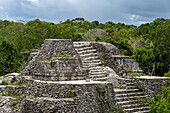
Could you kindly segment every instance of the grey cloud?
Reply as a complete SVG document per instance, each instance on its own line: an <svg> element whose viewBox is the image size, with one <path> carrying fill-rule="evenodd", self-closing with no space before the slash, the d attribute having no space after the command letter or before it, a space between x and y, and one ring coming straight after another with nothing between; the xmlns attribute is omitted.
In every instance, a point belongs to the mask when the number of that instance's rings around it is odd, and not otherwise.
<svg viewBox="0 0 170 113"><path fill-rule="evenodd" d="M138 25L142 23L149 22L159 17L169 18L170 16L170 6L169 8L170 1L168 0L0 0L0 19L7 19L11 18L15 19L20 18L27 20L38 18L45 20L52 21L62 21L68 19L72 19L78 17L83 17L88 20L91 21L97 20L101 22L112 21L117 23L118 22L122 22L128 24L134 24Z"/></svg>

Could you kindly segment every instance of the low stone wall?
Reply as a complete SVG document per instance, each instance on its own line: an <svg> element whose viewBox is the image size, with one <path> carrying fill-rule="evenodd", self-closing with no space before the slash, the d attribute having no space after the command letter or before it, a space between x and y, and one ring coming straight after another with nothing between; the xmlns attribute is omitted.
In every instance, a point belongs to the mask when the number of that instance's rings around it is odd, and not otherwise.
<svg viewBox="0 0 170 113"><path fill-rule="evenodd" d="M13 94L14 95L21 94L25 95L24 94L26 90L26 87L24 86L9 86L11 85L7 86L4 88L3 87L2 94Z"/></svg>
<svg viewBox="0 0 170 113"><path fill-rule="evenodd" d="M33 99L26 99L21 110L22 112L23 113L74 113L78 112L75 110L77 110L76 108L76 104L74 100L69 98L65 99L60 99L44 98L37 98Z"/></svg>
<svg viewBox="0 0 170 113"><path fill-rule="evenodd" d="M29 108L36 109L36 108L30 106L41 106L42 104L43 108L40 110L43 110L43 112L50 112L43 109L45 108L49 108L51 106L56 105L55 109L57 109L61 112L65 112L65 111L69 112L69 108L74 110L70 112L85 113L90 113L95 112L93 113L106 112L117 112L116 105L115 97L114 93L113 86L111 83L105 82L101 82L93 81L95 82L75 81L61 81L57 82L45 81L36 80L28 79L21 79L21 82L27 84L27 89L25 93L25 95L33 99L31 100L27 100L24 106L24 110L28 110L24 112L27 113L29 112L28 107ZM49 105L44 102L51 103L51 101L55 101L54 102L54 103ZM45 98L41 102L38 98ZM67 105L63 104L65 103L69 103ZM30 102L34 102L31 105ZM71 101L68 99L72 99ZM35 102L32 101L36 100L35 101ZM37 105L32 105L35 104Z"/></svg>
<svg viewBox="0 0 170 113"><path fill-rule="evenodd" d="M142 76L140 77L134 77L135 81L143 88L142 90L148 95L152 98L153 96L152 91L155 91L157 95L158 94L161 94L162 88L162 86L167 87L169 87L170 85L170 78L164 77L150 77Z"/></svg>

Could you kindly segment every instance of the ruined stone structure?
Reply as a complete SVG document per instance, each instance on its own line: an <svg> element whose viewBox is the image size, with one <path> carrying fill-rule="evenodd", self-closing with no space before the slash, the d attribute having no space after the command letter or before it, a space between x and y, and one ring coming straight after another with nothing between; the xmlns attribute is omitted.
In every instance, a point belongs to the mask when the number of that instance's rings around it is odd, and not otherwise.
<svg viewBox="0 0 170 113"><path fill-rule="evenodd" d="M64 40L47 39L49 40L45 40L44 43L38 53L30 55L30 57L27 63L23 69L21 73L22 75L27 76L31 76L34 78L42 78L48 80L54 81L63 80L77 80L84 79L87 75L88 77L88 70L83 69L80 57L74 49L72 40L67 39L69 40L62 39Z"/></svg>
<svg viewBox="0 0 170 113"><path fill-rule="evenodd" d="M69 39L46 39L42 45L39 51L31 54L22 70L18 76L5 76L0 78L0 82L5 79L9 83L14 83L19 86L0 86L0 113L59 113L63 112L70 113L114 113L118 112L117 104L121 105L125 112L129 113L138 112L148 112L150 108L147 103L139 104L135 104L139 101L139 98L146 98L147 95L152 96L149 91L154 89L150 87L149 80L144 80L140 78L120 78L128 73L141 73L142 71L136 61L128 56L123 55L115 46L107 43L97 42L73 42ZM135 84L136 80L142 86L146 87L144 91L140 90ZM118 84L122 86L125 89L115 88L112 87ZM166 77L163 81L170 81Z"/></svg>
<svg viewBox="0 0 170 113"><path fill-rule="evenodd" d="M85 21L85 19L83 18L76 18L75 20Z"/></svg>

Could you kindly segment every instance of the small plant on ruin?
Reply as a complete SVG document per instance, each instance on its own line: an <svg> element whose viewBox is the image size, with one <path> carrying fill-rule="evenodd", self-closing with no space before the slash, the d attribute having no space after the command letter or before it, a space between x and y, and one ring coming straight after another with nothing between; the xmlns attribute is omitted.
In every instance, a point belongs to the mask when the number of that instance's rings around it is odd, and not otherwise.
<svg viewBox="0 0 170 113"><path fill-rule="evenodd" d="M39 91L35 92L34 97L38 97L39 96L39 92L37 92Z"/></svg>
<svg viewBox="0 0 170 113"><path fill-rule="evenodd" d="M2 103L0 106L1 107L2 107L7 103Z"/></svg>
<svg viewBox="0 0 170 113"><path fill-rule="evenodd" d="M8 85L8 82L4 80L0 83L0 85Z"/></svg>
<svg viewBox="0 0 170 113"><path fill-rule="evenodd" d="M15 83L11 83L8 85L20 86L22 86L22 84L17 82L13 82Z"/></svg>
<svg viewBox="0 0 170 113"><path fill-rule="evenodd" d="M134 81L134 84L137 88L138 89L141 91L144 89L142 87L138 82Z"/></svg>
<svg viewBox="0 0 170 113"><path fill-rule="evenodd" d="M67 57L72 57L74 56L66 55L61 55L59 56L55 56L58 57L64 57L62 58Z"/></svg>
<svg viewBox="0 0 170 113"><path fill-rule="evenodd" d="M118 104L118 113L125 113L123 110L122 106Z"/></svg>
<svg viewBox="0 0 170 113"><path fill-rule="evenodd" d="M7 93L2 94L2 96L9 96L13 98L19 98L23 95L19 93L12 94L9 92L5 92Z"/></svg>
<svg viewBox="0 0 170 113"><path fill-rule="evenodd" d="M16 102L14 102L10 104L10 106L12 109L13 110L17 108L17 104L19 103Z"/></svg>
<svg viewBox="0 0 170 113"><path fill-rule="evenodd" d="M119 85L114 85L114 88L119 89L125 89L123 86Z"/></svg>

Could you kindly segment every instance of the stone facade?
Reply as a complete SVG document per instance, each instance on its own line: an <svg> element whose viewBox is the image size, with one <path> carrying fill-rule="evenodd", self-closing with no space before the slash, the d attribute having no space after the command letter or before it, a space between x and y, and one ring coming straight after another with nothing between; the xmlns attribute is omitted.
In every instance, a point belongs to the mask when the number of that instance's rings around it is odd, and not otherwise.
<svg viewBox="0 0 170 113"><path fill-rule="evenodd" d="M88 70L82 68L82 65L80 57L74 49L72 40L68 39L46 39L42 45L42 46L38 53L34 54L31 54L26 64L23 69L22 68L21 74L25 76L33 76L34 78L50 80L54 81L63 80L81 80L88 76Z"/></svg>
<svg viewBox="0 0 170 113"><path fill-rule="evenodd" d="M102 61L103 65L106 66L107 66L113 69L116 73L116 74L121 75L124 73L129 73L133 72L137 73L141 73L142 71L135 59L132 59L128 56L122 55L124 54L120 52L120 50L113 45L108 43L98 42L91 42L91 44L97 51L101 61Z"/></svg>
<svg viewBox="0 0 170 113"><path fill-rule="evenodd" d="M117 110L114 92L112 83L104 82L95 81L87 82L84 80L80 81L60 81L56 82L48 81L43 81L31 79L31 77L22 76L22 77L19 76L16 80L24 86L5 86L7 87L2 90L3 95L7 93L15 95L17 93L18 93L22 94L20 98L12 100L4 99L5 100L4 102L8 100L8 101L9 102L5 103L5 108L11 108L7 111L1 112L4 113L31 113L56 113L60 112L75 113L88 113L113 112L117 112ZM15 108L16 109L12 110L11 103L13 103L16 102ZM0 98L0 105L3 103L1 103L3 99L4 98Z"/></svg>
<svg viewBox="0 0 170 113"><path fill-rule="evenodd" d="M140 76L142 77L134 77L135 81L140 85L145 93L146 94L150 96L152 98L153 96L152 91L155 91L157 95L158 94L162 94L162 86L167 87L169 87L170 85L170 78L164 77L154 77L150 76L148 77L142 76L144 77Z"/></svg>

